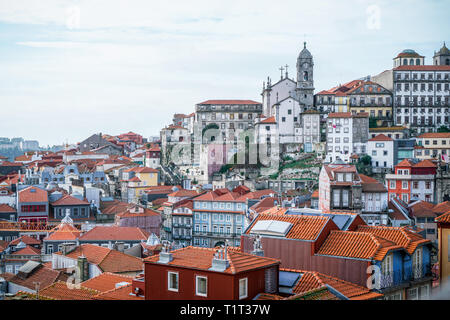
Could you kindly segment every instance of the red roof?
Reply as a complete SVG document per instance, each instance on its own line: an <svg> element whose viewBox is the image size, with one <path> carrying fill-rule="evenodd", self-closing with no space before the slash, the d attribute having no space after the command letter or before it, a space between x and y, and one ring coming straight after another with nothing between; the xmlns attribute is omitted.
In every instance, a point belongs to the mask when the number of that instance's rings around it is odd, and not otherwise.
<svg viewBox="0 0 450 320"><path fill-rule="evenodd" d="M31 186L19 191L19 202L48 202L48 192L37 187Z"/></svg>
<svg viewBox="0 0 450 320"><path fill-rule="evenodd" d="M420 138L450 138L450 132L441 132L439 133L424 133L417 137Z"/></svg>
<svg viewBox="0 0 450 320"><path fill-rule="evenodd" d="M437 222L440 223L450 223L450 211L448 212L444 214L443 214L434 220Z"/></svg>
<svg viewBox="0 0 450 320"><path fill-rule="evenodd" d="M113 250L96 245L88 244L82 244L73 251L69 252L64 256L76 260L80 256L85 256L89 263L97 265L103 272L120 273L142 271L143 269L143 264L141 259L115 250ZM61 251L54 254L62 255Z"/></svg>
<svg viewBox="0 0 450 320"><path fill-rule="evenodd" d="M12 255L39 255L41 254L41 250L37 248L27 245L26 247L14 252Z"/></svg>
<svg viewBox="0 0 450 320"><path fill-rule="evenodd" d="M296 273L300 273L301 275L299 281L295 285L293 289L293 294L299 294L307 292L311 290L323 287L327 285L331 287L343 295L351 300L366 300L379 298L384 295L374 292L372 292L365 287L337 278L321 273L313 271L306 271L280 268L280 271L284 271Z"/></svg>
<svg viewBox="0 0 450 320"><path fill-rule="evenodd" d="M330 113L328 114L328 118L350 118L352 117L352 113L350 112L333 112L335 113Z"/></svg>
<svg viewBox="0 0 450 320"><path fill-rule="evenodd" d="M426 168L430 167L435 168L438 166L431 161L427 159L423 160L412 166L415 167L428 167Z"/></svg>
<svg viewBox="0 0 450 320"><path fill-rule="evenodd" d="M13 246L18 244L21 242L25 243L27 245L40 245L41 243L41 241L35 238L31 237L27 235L24 235L20 237L13 240L8 244L11 246Z"/></svg>
<svg viewBox="0 0 450 320"><path fill-rule="evenodd" d="M383 134L379 134L374 137L374 138L368 140L371 141L393 141L393 139L392 139L387 136Z"/></svg>
<svg viewBox="0 0 450 320"><path fill-rule="evenodd" d="M192 197L198 195L198 192L194 190L190 190L182 189L177 191L176 191L167 195L169 197Z"/></svg>
<svg viewBox="0 0 450 320"><path fill-rule="evenodd" d="M144 300L144 297L133 294L132 289L133 288L131 284L121 286L99 294L94 297L95 300Z"/></svg>
<svg viewBox="0 0 450 320"><path fill-rule="evenodd" d="M216 248L206 248L189 246L184 248L172 251L173 259L171 262L167 263L168 266L177 266L185 268L204 270L209 270L212 265L212 258L216 252ZM280 261L276 259L266 257L262 257L232 250L228 250L228 255L229 267L223 272L225 273L234 274L267 267L275 265L279 265ZM143 260L147 263L154 263L158 264L159 254L145 259Z"/></svg>
<svg viewBox="0 0 450 320"><path fill-rule="evenodd" d="M313 240L317 239L323 229L327 223L335 223L327 217L323 216L313 216L301 215L303 216L292 215L278 214L269 214L262 212L255 219L247 230L246 234L250 234L251 230L258 221L267 220L273 220L287 222L292 224L292 226L289 230L285 237L288 239Z"/></svg>
<svg viewBox="0 0 450 320"><path fill-rule="evenodd" d="M93 297L99 293L98 291L82 287L78 288L74 287L73 288L69 288L66 282L59 281L39 291L39 297L42 299L48 298L46 299L65 300L92 300Z"/></svg>
<svg viewBox="0 0 450 320"><path fill-rule="evenodd" d="M416 71L450 71L450 66L444 65L403 65L395 68L394 67L394 71L407 71L411 70Z"/></svg>
<svg viewBox="0 0 450 320"><path fill-rule="evenodd" d="M259 123L272 124L276 124L276 121L274 116L267 118L259 122Z"/></svg>
<svg viewBox="0 0 450 320"><path fill-rule="evenodd" d="M403 160L395 166L398 167L411 167L414 165L407 159L405 159Z"/></svg>
<svg viewBox="0 0 450 320"><path fill-rule="evenodd" d="M116 288L116 283L127 282L131 284L133 277L124 275L116 274L109 272L105 272L95 277L81 283L80 285L84 287L89 288L101 292L105 292Z"/></svg>
<svg viewBox="0 0 450 320"><path fill-rule="evenodd" d="M358 259L382 261L387 253L392 250L396 250L402 247L393 242L367 232L346 231L332 230L320 248L317 254L322 255L344 257Z"/></svg>
<svg viewBox="0 0 450 320"><path fill-rule="evenodd" d="M215 104L220 105L220 104L229 105L257 105L262 103L251 100L209 100L199 103L200 104L211 105Z"/></svg>
<svg viewBox="0 0 450 320"><path fill-rule="evenodd" d="M10 206L6 204L0 204L0 212L3 213L16 213L16 210Z"/></svg>
<svg viewBox="0 0 450 320"><path fill-rule="evenodd" d="M90 205L90 203L89 202L85 200L81 200L77 198L67 194L68 195L65 195L59 199L51 203L53 206L57 206L76 205Z"/></svg>
<svg viewBox="0 0 450 320"><path fill-rule="evenodd" d="M97 226L82 235L79 239L80 241L97 240L112 240L116 241L125 240L146 240L150 234L137 227L130 227L108 226Z"/></svg>
<svg viewBox="0 0 450 320"><path fill-rule="evenodd" d="M55 227L52 231L51 229L50 234L43 240L52 241L73 240L75 240L79 238L82 232L72 225L64 223L62 223Z"/></svg>

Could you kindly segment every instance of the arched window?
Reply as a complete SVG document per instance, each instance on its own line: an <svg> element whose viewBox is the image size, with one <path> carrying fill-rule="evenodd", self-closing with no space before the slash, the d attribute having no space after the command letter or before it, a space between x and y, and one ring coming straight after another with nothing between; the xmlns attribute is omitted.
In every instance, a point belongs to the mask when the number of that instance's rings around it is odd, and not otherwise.
<svg viewBox="0 0 450 320"><path fill-rule="evenodd" d="M414 65L414 59L410 59L410 65Z"/></svg>
<svg viewBox="0 0 450 320"><path fill-rule="evenodd" d="M308 71L304 71L303 74L303 79L304 81L308 81Z"/></svg>
<svg viewBox="0 0 450 320"><path fill-rule="evenodd" d="M418 57L416 60L416 65L420 65L420 60Z"/></svg>
<svg viewBox="0 0 450 320"><path fill-rule="evenodd" d="M450 65L450 59L447 58L445 64L446 65Z"/></svg>
<svg viewBox="0 0 450 320"><path fill-rule="evenodd" d="M407 59L403 59L403 65L408 65L408 63Z"/></svg>

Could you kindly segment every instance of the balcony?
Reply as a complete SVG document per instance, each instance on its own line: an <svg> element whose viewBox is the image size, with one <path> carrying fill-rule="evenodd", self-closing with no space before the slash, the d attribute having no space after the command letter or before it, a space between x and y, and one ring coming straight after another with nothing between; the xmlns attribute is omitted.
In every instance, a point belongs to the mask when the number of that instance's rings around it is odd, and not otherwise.
<svg viewBox="0 0 450 320"><path fill-rule="evenodd" d="M380 278L380 289L384 289L393 288L400 286L409 286L410 282L425 281L431 279L433 275L432 276L431 265L429 264L424 264L420 265L415 265L411 267L405 268L403 271L399 270L383 273Z"/></svg>

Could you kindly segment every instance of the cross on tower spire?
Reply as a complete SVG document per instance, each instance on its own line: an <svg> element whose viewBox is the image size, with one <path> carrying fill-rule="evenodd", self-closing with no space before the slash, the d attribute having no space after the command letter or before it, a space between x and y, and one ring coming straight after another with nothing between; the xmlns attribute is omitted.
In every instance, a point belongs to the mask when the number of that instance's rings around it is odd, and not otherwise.
<svg viewBox="0 0 450 320"><path fill-rule="evenodd" d="M285 68L285 78L288 78L288 66L286 63Z"/></svg>
<svg viewBox="0 0 450 320"><path fill-rule="evenodd" d="M283 79L283 72L284 68L282 67L279 68L279 69L281 72L281 79Z"/></svg>

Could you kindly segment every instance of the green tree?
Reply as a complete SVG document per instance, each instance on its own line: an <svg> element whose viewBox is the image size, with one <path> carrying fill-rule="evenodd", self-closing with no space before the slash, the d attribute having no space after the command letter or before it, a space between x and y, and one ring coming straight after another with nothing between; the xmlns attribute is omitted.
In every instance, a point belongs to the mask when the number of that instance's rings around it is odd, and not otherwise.
<svg viewBox="0 0 450 320"><path fill-rule="evenodd" d="M445 132L450 132L450 128L447 126L443 125L437 129L437 132L442 133L440 132L447 133Z"/></svg>

